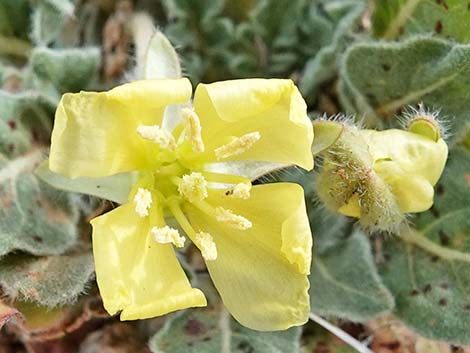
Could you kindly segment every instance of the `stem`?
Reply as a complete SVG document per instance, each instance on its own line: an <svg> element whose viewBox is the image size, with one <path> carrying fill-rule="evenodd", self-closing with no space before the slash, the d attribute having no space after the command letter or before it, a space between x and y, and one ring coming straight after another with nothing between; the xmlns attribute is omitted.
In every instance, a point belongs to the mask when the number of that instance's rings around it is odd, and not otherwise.
<svg viewBox="0 0 470 353"><path fill-rule="evenodd" d="M383 39L392 39L399 35L401 29L406 23L412 15L415 9L421 0L407 0L401 8L397 15L390 23L387 29L383 35Z"/></svg>
<svg viewBox="0 0 470 353"><path fill-rule="evenodd" d="M456 260L470 263L470 254L461 252L443 247L435 243L419 233L419 232L408 230L410 231L403 232L399 237L404 241L410 243L426 251L443 259L451 261Z"/></svg>
<svg viewBox="0 0 470 353"><path fill-rule="evenodd" d="M31 49L31 45L26 41L21 40L16 38L0 36L0 54L12 55L20 57L28 57L30 53Z"/></svg>
<svg viewBox="0 0 470 353"><path fill-rule="evenodd" d="M360 342L344 331L338 327L330 323L324 319L310 311L310 319L329 331L343 341L360 353L374 353L368 348Z"/></svg>

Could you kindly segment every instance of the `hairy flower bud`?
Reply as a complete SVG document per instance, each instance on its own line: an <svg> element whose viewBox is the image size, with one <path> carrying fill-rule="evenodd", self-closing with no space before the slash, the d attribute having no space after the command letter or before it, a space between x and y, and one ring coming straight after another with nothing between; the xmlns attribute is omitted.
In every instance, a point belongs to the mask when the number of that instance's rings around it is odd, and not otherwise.
<svg viewBox="0 0 470 353"><path fill-rule="evenodd" d="M429 138L428 130L412 132L393 129L384 131L362 130L343 122L336 122L345 126L338 140L323 153L324 160L323 167L316 181L317 194L328 209L359 219L359 223L366 229L372 231L398 232L401 226L406 220L406 213L425 211L432 206L434 192L433 187L441 175L447 156L447 144L440 138L436 141Z"/></svg>

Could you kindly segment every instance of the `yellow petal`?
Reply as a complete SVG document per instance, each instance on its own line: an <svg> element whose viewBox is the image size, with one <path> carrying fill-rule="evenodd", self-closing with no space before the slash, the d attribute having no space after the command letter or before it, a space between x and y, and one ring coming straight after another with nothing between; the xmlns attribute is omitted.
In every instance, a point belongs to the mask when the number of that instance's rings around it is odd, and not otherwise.
<svg viewBox="0 0 470 353"><path fill-rule="evenodd" d="M448 151L446 143L441 139L436 142L417 134L401 130L393 129L381 131L364 130L363 133L369 145L369 150L375 163L378 161L389 161L396 165L395 170L405 174L422 176L426 180L432 185L436 183L440 177L444 168L447 158ZM387 178L387 175L382 176Z"/></svg>
<svg viewBox="0 0 470 353"><path fill-rule="evenodd" d="M52 134L50 161L49 166L52 171L69 177L101 177L124 172L143 169L151 164L153 156L149 147L151 143L140 138L136 131L138 125L160 125L165 109L168 105L187 102L191 95L191 84L186 78L177 80L152 80L138 81L117 87L107 92L83 92L63 95L56 112L54 128Z"/></svg>
<svg viewBox="0 0 470 353"><path fill-rule="evenodd" d="M93 220L93 248L97 280L105 308L111 315L121 310L121 320L143 319L161 315L177 310L191 307L206 306L206 301L204 295L199 289L192 288L183 270L177 260L171 244L158 244L149 233L150 229L148 218L142 218L137 215L132 204L126 204L110 212Z"/></svg>
<svg viewBox="0 0 470 353"><path fill-rule="evenodd" d="M203 139L207 150L212 150L230 142L229 137L240 137L248 133L259 132L261 137L251 148L240 154L228 158L225 160L254 160L296 164L308 170L313 169L313 158L310 151L313 139L313 128L306 112L306 105L298 90L291 80L271 79L245 79L219 82L208 84L200 84L196 89L194 101L195 110L201 121Z"/></svg>
<svg viewBox="0 0 470 353"><path fill-rule="evenodd" d="M260 330L282 330L307 322L309 313L309 298L308 294L309 282L307 276L310 268L312 239L304 201L303 189L296 184L280 183L254 186L251 190L251 197L246 200L233 198L225 195L223 191L211 190L206 200L213 205L226 208L252 221L252 228L243 231L237 230L202 213L189 204L185 206L185 210L196 231L202 231L211 234L216 245L218 255L216 260L206 262L211 277L222 298L225 305L234 317L242 324L250 328Z"/></svg>
<svg viewBox="0 0 470 353"><path fill-rule="evenodd" d="M405 213L411 213L422 212L427 210L433 205L434 190L432 185L422 177L410 175L403 175L401 176L389 181L401 211Z"/></svg>
<svg viewBox="0 0 470 353"><path fill-rule="evenodd" d="M374 163L373 170L389 184L402 212L406 213L413 212L422 212L432 207L434 192L433 187L440 177L445 166L448 152L446 143L441 139L436 142L426 137L405 131L392 129L378 132L370 130L364 131Z"/></svg>

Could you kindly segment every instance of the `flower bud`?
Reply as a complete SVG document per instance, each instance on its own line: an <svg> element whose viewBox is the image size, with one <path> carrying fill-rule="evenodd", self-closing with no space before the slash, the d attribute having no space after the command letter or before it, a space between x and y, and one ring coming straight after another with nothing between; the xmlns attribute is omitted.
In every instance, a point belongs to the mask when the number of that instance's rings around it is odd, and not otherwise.
<svg viewBox="0 0 470 353"><path fill-rule="evenodd" d="M384 131L362 130L348 124L344 124L344 130L338 140L322 154L324 158L323 167L317 179L316 185L318 196L328 209L359 219L359 223L369 231L381 231L397 233L406 220L406 213L425 211L432 206L434 192L433 187L442 173L447 157L447 145L440 137L436 142L429 133L433 130L419 129L411 132L393 129Z"/></svg>

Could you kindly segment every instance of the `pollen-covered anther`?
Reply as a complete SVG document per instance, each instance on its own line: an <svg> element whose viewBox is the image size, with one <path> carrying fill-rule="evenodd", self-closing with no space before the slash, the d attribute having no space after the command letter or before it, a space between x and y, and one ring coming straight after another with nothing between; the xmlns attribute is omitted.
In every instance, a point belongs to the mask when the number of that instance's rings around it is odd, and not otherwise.
<svg viewBox="0 0 470 353"><path fill-rule="evenodd" d="M242 216L234 214L231 210L226 209L222 207L218 207L214 210L216 211L216 217L217 221L222 222L227 224L233 228L240 230L245 230L251 228L253 224L249 220Z"/></svg>
<svg viewBox="0 0 470 353"><path fill-rule="evenodd" d="M178 185L178 191L181 195L185 197L190 201L199 201L207 198L208 194L207 185L207 181L201 173L196 172L192 172L191 174L184 175Z"/></svg>
<svg viewBox="0 0 470 353"><path fill-rule="evenodd" d="M237 155L241 154L252 148L255 143L261 139L261 133L257 132L248 133L237 138L231 142L226 144L219 147L214 150L216 157L219 160L231 157Z"/></svg>
<svg viewBox="0 0 470 353"><path fill-rule="evenodd" d="M185 237L180 235L178 230L167 226L165 226L160 228L156 227L152 227L151 233L154 237L155 241L161 244L171 243L178 248L183 248L185 241Z"/></svg>
<svg viewBox="0 0 470 353"><path fill-rule="evenodd" d="M193 109L187 108L183 108L182 113L184 117L184 128L186 137L191 143L192 148L194 152L204 152L205 148L202 138L202 130L199 118Z"/></svg>
<svg viewBox="0 0 470 353"><path fill-rule="evenodd" d="M217 259L217 248L215 243L212 237L209 233L203 232L197 232L195 238L195 242L196 244L200 250L203 257L206 261L212 261Z"/></svg>
<svg viewBox="0 0 470 353"><path fill-rule="evenodd" d="M235 198L244 199L249 199L250 195L251 185L246 183L239 183L233 188L229 194L230 195Z"/></svg>
<svg viewBox="0 0 470 353"><path fill-rule="evenodd" d="M150 191L144 188L138 188L133 200L135 205L135 210L137 214L141 217L145 217L148 216L149 212L148 211L152 204L152 196Z"/></svg>
<svg viewBox="0 0 470 353"><path fill-rule="evenodd" d="M173 151L176 149L176 143L174 137L168 132L163 129L157 125L141 125L137 127L137 133L144 139L152 141L158 144L163 148Z"/></svg>

